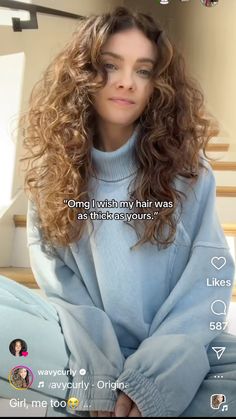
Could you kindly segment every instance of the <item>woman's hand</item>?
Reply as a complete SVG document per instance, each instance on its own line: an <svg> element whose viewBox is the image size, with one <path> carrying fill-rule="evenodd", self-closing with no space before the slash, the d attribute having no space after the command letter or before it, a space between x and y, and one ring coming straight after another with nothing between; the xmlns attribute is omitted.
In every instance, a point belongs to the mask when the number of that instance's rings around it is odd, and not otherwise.
<svg viewBox="0 0 236 419"><path fill-rule="evenodd" d="M137 406L125 393L121 392L116 402L115 408L115 412L94 411L90 412L91 417L121 417L141 417L141 414Z"/></svg>
<svg viewBox="0 0 236 419"><path fill-rule="evenodd" d="M114 416L119 417L141 417L141 414L137 406L125 393L121 392L116 402L115 408L115 412Z"/></svg>

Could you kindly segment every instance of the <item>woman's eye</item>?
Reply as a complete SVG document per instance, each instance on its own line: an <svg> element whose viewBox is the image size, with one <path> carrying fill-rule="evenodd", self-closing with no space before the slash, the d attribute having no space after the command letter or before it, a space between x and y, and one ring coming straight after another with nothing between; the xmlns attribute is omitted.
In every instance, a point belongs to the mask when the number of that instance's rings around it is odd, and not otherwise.
<svg viewBox="0 0 236 419"><path fill-rule="evenodd" d="M139 71L142 72L143 75L149 77L151 76L151 71L146 70L143 69Z"/></svg>
<svg viewBox="0 0 236 419"><path fill-rule="evenodd" d="M105 63L104 66L106 68L111 69L112 66L114 69L115 66L113 64L109 63ZM107 68L107 66L108 66L108 67ZM109 68L109 66L110 66L110 67Z"/></svg>
<svg viewBox="0 0 236 419"><path fill-rule="evenodd" d="M138 71L141 75L142 73L142 76L146 77L150 77L151 75L151 71L144 69L138 70ZM112 70L116 68L114 64L108 63L104 63L103 65L105 66L103 67L109 70Z"/></svg>

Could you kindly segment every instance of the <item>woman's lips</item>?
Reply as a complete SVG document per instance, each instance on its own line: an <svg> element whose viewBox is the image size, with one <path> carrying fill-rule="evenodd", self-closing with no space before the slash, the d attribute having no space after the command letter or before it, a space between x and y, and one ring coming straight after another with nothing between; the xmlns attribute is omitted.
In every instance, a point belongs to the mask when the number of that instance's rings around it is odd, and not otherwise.
<svg viewBox="0 0 236 419"><path fill-rule="evenodd" d="M108 99L110 100L117 104L125 106L132 105L133 105L135 104L128 101L119 99Z"/></svg>

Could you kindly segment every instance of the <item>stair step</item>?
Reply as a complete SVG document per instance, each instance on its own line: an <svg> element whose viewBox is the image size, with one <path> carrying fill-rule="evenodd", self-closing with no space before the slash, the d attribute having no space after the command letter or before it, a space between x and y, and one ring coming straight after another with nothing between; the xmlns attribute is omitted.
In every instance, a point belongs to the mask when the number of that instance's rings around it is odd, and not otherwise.
<svg viewBox="0 0 236 419"><path fill-rule="evenodd" d="M14 215L13 218L13 222L14 220L15 227L26 227L26 215Z"/></svg>
<svg viewBox="0 0 236 419"><path fill-rule="evenodd" d="M232 236L236 237L236 224L228 224L224 223L226 224L222 224L222 227L226 236Z"/></svg>
<svg viewBox="0 0 236 419"><path fill-rule="evenodd" d="M236 171L236 162L234 161L215 161L210 163L213 170L219 170L224 171L222 170L229 171Z"/></svg>
<svg viewBox="0 0 236 419"><path fill-rule="evenodd" d="M236 197L236 187L234 186L217 186L216 191L216 196L219 197Z"/></svg>
<svg viewBox="0 0 236 419"><path fill-rule="evenodd" d="M207 151L220 152L227 152L229 149L229 144L227 143L209 143L206 148Z"/></svg>
<svg viewBox="0 0 236 419"><path fill-rule="evenodd" d="M9 267L1 267L0 270L0 275L6 276L7 277L19 283L28 287L29 288L34 289L39 288L37 283L35 280L32 270L29 268Z"/></svg>

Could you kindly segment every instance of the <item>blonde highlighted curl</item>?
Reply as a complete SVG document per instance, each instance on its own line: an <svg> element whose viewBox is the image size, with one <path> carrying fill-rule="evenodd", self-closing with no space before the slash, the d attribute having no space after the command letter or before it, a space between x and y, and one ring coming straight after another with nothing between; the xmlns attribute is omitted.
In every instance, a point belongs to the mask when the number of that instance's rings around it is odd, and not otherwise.
<svg viewBox="0 0 236 419"><path fill-rule="evenodd" d="M158 58L153 75L154 91L144 112L139 119L140 128L135 148L138 171L130 195L130 199L142 201L172 201L174 206L162 210L153 220L143 221L143 236L139 233L140 220L135 220L131 225L136 231L139 240L134 247L150 242L164 248L172 243L175 237L177 221L175 214L176 204L182 205L183 195L173 187L173 181L177 175L196 181L202 166L198 156L201 149L206 158L206 146L210 138L219 134L219 127L215 118L205 109L203 93L197 81L187 75L184 58L175 46L171 44L162 28L149 15L131 11L123 7L117 7L113 12L100 15L92 15L82 19L72 37L59 54L55 57L33 89L30 97L29 110L21 119L23 130L23 144L27 154L20 161L28 161L25 179L25 190L29 198L34 202L38 216L38 225L42 232L43 241L50 246L66 246L81 238L87 221L77 219L77 214L87 211L83 208L69 208L63 200L90 201L88 183L91 176L96 176L91 157L91 149L96 132L94 127L95 113L93 106L93 94L106 84L107 76L100 60L100 50L111 34L131 28L138 28L153 42L157 44ZM155 212L154 208L139 208L136 212L143 213ZM102 74L102 82L94 82L95 77Z"/></svg>

